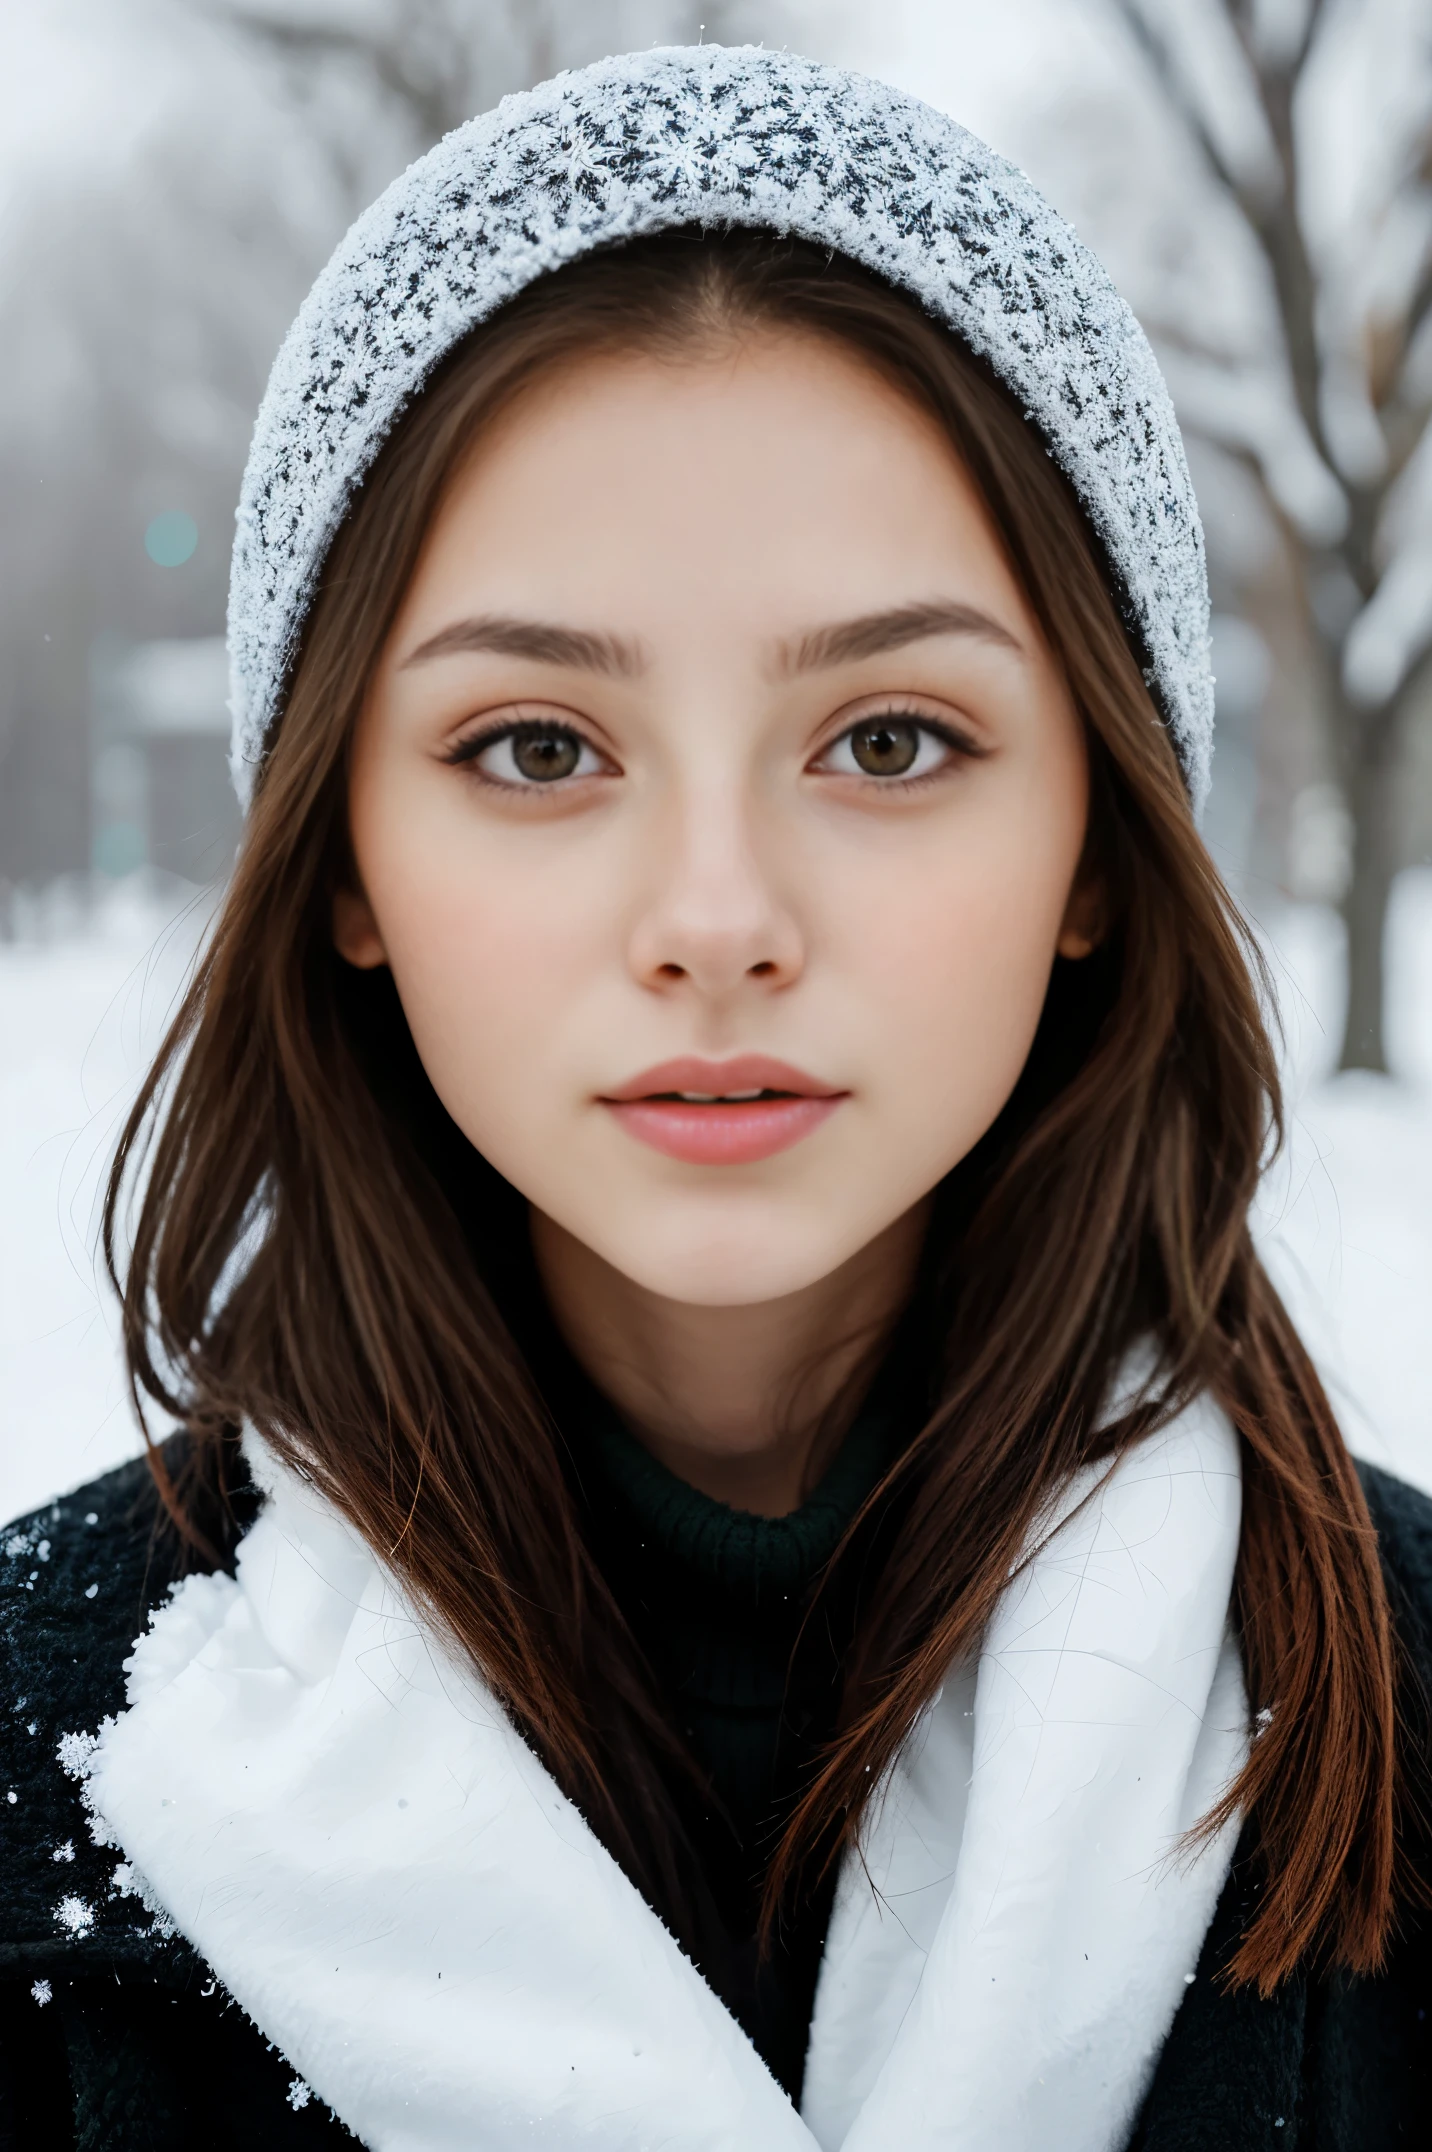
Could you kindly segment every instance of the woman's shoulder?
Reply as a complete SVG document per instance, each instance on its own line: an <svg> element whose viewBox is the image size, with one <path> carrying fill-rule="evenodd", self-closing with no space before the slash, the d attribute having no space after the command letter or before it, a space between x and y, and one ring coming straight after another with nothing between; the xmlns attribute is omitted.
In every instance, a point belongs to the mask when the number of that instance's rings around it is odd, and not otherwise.
<svg viewBox="0 0 1432 2152"><path fill-rule="evenodd" d="M1423 2141L1432 2077L1426 2022L1432 2006L1432 1928L1420 1904L1405 1906L1385 1967L1374 1977L1321 1973L1310 1964L1265 1996L1253 1988L1228 1988L1221 1976L1255 1914L1263 1881L1251 1829L1240 1847L1164 2049L1128 2152L1176 2146L1195 2152L1280 2145L1285 2137L1360 2152ZM1432 1689L1432 1497L1377 1467L1358 1461L1395 1618L1425 1687ZM1421 1712L1414 1695L1403 1735L1418 1806L1424 1805Z"/></svg>
<svg viewBox="0 0 1432 2152"><path fill-rule="evenodd" d="M0 1694L0 1810L5 1884L0 1903L0 1969L44 1973L54 1960L148 1961L154 1939L153 1920L125 1890L122 1864L113 1850L96 1844L82 1800L80 1774L91 1736L125 1705L125 1661L178 1570L178 1547L147 1461L141 1457L0 1529L0 1655L6 1674ZM172 1468L183 1459L182 1445L166 1445L166 1461Z"/></svg>
<svg viewBox="0 0 1432 2152"><path fill-rule="evenodd" d="M1404 1639L1417 1654L1432 1659L1432 1496L1373 1464L1358 1459L1357 1468L1377 1535L1382 1563L1394 1598L1394 1613L1409 1632Z"/></svg>
<svg viewBox="0 0 1432 2152"><path fill-rule="evenodd" d="M216 2138L216 2111L223 2109L223 2143L259 2149L353 2142L223 1992L195 1952L139 1896L122 1852L92 1832L78 1777L92 1735L125 1705L125 1661L181 1567L178 1544L146 1459L140 1458L0 1529L0 1646L7 1677L0 1691L0 2135L7 2146L6 2119L22 2115L24 2145L77 2142L168 2151ZM199 1502L221 1556L256 1505L243 1488L218 1519ZM183 1483L190 1459L182 1438L164 1446L165 1468Z"/></svg>
<svg viewBox="0 0 1432 2152"><path fill-rule="evenodd" d="M112 1710L116 1680L122 1696L122 1661L172 1572L162 1556L165 1518L155 1481L145 1458L137 1458L0 1529L0 1631L18 1695L9 1699L10 1716L24 1719L29 1699L57 1706L98 1702Z"/></svg>

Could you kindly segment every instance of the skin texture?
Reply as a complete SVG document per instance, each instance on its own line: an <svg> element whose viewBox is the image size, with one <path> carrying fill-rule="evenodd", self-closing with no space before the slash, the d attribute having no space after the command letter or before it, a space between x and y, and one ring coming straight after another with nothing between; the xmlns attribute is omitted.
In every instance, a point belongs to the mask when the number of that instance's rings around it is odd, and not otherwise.
<svg viewBox="0 0 1432 2152"><path fill-rule="evenodd" d="M828 1408L860 1357L879 1346L909 1293L933 1187L993 1123L1028 1056L1055 954L1085 955L1098 935L1099 895L1080 874L1089 790L1083 729L975 492L937 425L853 358L810 337L770 334L675 358L606 354L542 379L488 432L452 483L379 666L354 740L349 811L359 885L335 899L335 943L354 965L390 964L423 1063L452 1118L531 1204L534 1247L556 1318L579 1357L655 1453L692 1483L739 1507L779 1515L808 1493L842 1428ZM649 1147L602 1101L653 1065L691 1054L719 1063L751 1052L777 1057L842 1097L802 1141L755 1163L693 1163ZM496 731L514 720L576 732L573 775L533 782ZM850 746L851 726L878 717L948 729L899 735L919 758L906 776L866 775ZM496 621L575 630L576 642L535 638Z"/></svg>

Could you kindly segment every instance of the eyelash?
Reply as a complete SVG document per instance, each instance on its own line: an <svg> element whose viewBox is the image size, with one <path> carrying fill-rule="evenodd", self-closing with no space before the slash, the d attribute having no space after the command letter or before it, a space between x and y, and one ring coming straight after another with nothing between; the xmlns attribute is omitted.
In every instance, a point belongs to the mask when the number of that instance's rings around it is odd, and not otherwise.
<svg viewBox="0 0 1432 2152"><path fill-rule="evenodd" d="M878 791L910 793L940 781L956 762L983 759L986 751L967 735L917 708L894 702L868 711L846 727L822 749L818 762L830 756L844 742L863 729L879 725L882 721L914 727L917 732L940 742L949 752L949 758L934 769L912 776L879 777L865 772L851 773L866 785Z"/></svg>
<svg viewBox="0 0 1432 2152"><path fill-rule="evenodd" d="M571 779L533 780L523 783L493 776L477 766L478 758L488 750L506 741L515 742L534 739L571 741L581 753L594 754L598 752L576 727L558 720L531 719L510 721L492 727L457 742L444 758L451 767L468 766L475 780L507 794L558 790Z"/></svg>
<svg viewBox="0 0 1432 2152"><path fill-rule="evenodd" d="M554 791L571 781L571 777L521 783L494 777L477 767L479 756L503 742L537 738L570 740L581 752L598 752L576 727L558 720L528 719L507 722L462 739L450 749L444 759L453 767L469 766L476 780L508 793ZM859 730L885 721L914 726L917 731L942 743L953 759L980 760L985 751L960 732L919 710L895 704L866 712L823 747L816 766ZM878 777L867 773L856 773L864 783L884 792L921 790L947 773L948 761L936 769L913 776Z"/></svg>

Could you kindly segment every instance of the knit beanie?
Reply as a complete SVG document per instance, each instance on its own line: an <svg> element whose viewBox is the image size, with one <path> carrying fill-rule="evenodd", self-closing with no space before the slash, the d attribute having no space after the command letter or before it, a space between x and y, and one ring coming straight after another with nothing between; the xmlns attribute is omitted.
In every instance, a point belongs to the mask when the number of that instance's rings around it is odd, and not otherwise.
<svg viewBox="0 0 1432 2152"><path fill-rule="evenodd" d="M1150 688L1176 748L1196 811L1207 793L1214 721L1202 531L1172 403L1146 338L1105 271L1024 175L949 118L879 82L782 53L704 45L611 58L514 96L456 130L405 172L355 223L315 283L278 355L258 416L238 509L229 606L233 778L245 806L280 721L290 671L328 550L388 431L448 351L533 280L600 246L678 226L763 228L835 249L907 292L993 368L1071 483L1101 544Z"/></svg>

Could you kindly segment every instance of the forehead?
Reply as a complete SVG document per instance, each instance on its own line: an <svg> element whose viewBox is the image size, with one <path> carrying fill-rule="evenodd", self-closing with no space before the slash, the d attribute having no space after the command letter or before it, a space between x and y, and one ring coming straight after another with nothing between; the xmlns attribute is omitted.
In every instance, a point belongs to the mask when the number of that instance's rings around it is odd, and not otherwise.
<svg viewBox="0 0 1432 2152"><path fill-rule="evenodd" d="M547 605L597 606L613 619L671 605L674 596L711 616L734 603L749 621L795 612L811 618L940 595L999 605L1025 621L1025 605L981 497L936 418L854 351L816 335L759 330L673 355L607 351L544 371L483 433L449 481L410 595L424 613L483 590L485 604L521 607L540 589Z"/></svg>
<svg viewBox="0 0 1432 2152"><path fill-rule="evenodd" d="M521 459L528 466L576 457L584 468L639 452L644 467L658 461L670 469L708 467L711 476L728 463L731 447L742 439L751 444L751 465L766 468L772 447L779 447L778 467L803 455L816 440L827 457L839 433L847 457L878 438L888 455L898 440L953 469L959 468L952 442L929 410L850 345L797 327L761 326L718 328L669 350L607 348L543 364L486 428L453 478L457 485ZM722 436L722 455L709 454L712 433ZM752 472L743 459L739 474L748 481Z"/></svg>

